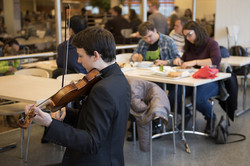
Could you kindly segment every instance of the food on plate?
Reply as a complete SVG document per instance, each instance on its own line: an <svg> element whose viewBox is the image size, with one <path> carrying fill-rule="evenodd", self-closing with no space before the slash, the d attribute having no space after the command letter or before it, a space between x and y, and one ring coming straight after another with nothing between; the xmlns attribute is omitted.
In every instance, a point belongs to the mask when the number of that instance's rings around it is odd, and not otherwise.
<svg viewBox="0 0 250 166"><path fill-rule="evenodd" d="M163 65L160 65L159 67L159 71L164 71L164 69Z"/></svg>
<svg viewBox="0 0 250 166"><path fill-rule="evenodd" d="M189 66L185 68L183 68L180 66L176 66L175 69L191 69L193 68Z"/></svg>
<svg viewBox="0 0 250 166"><path fill-rule="evenodd" d="M168 73L168 77L181 77L182 76L182 72L181 71L178 71L174 72L170 72Z"/></svg>
<svg viewBox="0 0 250 166"><path fill-rule="evenodd" d="M143 56L141 54L137 54L139 55L138 58L138 62L141 62L143 60Z"/></svg>

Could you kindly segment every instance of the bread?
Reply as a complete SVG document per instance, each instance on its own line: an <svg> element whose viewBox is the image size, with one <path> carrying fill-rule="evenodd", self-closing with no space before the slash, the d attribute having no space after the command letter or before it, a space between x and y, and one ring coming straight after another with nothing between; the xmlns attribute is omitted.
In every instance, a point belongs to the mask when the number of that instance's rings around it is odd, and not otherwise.
<svg viewBox="0 0 250 166"><path fill-rule="evenodd" d="M143 57L140 53L138 57L138 62L141 62L143 59Z"/></svg>
<svg viewBox="0 0 250 166"><path fill-rule="evenodd" d="M176 71L178 72L170 72L168 73L168 77L178 77L182 76L182 72L180 71Z"/></svg>

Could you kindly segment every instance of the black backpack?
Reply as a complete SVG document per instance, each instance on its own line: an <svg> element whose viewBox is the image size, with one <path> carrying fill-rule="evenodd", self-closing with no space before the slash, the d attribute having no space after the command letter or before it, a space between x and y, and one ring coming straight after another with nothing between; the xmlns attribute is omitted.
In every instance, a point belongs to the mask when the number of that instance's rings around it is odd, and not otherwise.
<svg viewBox="0 0 250 166"><path fill-rule="evenodd" d="M236 45L238 46L233 46L229 49L231 50L229 51L231 56L248 56L248 54L246 50L246 48L245 50L242 46ZM233 72L237 74L235 75L244 75L245 69L245 67L247 68L247 74L248 74L250 69L250 65L246 65L248 66L243 67L233 67Z"/></svg>

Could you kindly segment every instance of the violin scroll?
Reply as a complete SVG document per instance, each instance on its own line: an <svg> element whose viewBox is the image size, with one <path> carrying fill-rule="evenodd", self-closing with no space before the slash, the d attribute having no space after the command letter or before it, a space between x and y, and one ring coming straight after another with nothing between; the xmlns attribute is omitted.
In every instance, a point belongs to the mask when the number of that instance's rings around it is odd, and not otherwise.
<svg viewBox="0 0 250 166"><path fill-rule="evenodd" d="M17 122L17 123L19 127L25 129L31 124L32 120L32 119L35 115L34 111L34 107L33 106L27 115L24 116L26 117L22 116Z"/></svg>

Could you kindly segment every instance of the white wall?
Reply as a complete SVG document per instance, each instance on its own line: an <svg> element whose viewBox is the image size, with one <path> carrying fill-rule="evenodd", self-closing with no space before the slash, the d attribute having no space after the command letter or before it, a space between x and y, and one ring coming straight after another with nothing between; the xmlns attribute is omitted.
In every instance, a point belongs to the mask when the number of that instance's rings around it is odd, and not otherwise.
<svg viewBox="0 0 250 166"><path fill-rule="evenodd" d="M185 9L190 8L193 12L193 0L175 0L174 3L175 6L179 6L179 7L180 12L183 16Z"/></svg>
<svg viewBox="0 0 250 166"><path fill-rule="evenodd" d="M196 0L196 18L199 19L206 18L208 21L214 18L212 16L216 11L216 0ZM193 12L193 0L175 0L175 2L174 2L176 6L179 6L180 10L181 13L184 14L185 9L190 8Z"/></svg>
<svg viewBox="0 0 250 166"><path fill-rule="evenodd" d="M226 26L229 25L239 25L240 29L239 35L238 38L238 45L241 45L246 47L250 47L250 16L249 14L250 0L217 0L216 3L216 12L215 33L215 39L219 44L227 47L227 41Z"/></svg>

